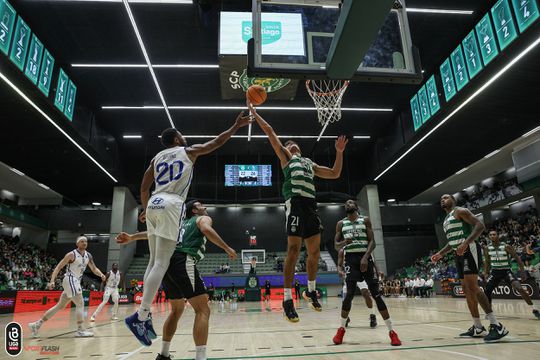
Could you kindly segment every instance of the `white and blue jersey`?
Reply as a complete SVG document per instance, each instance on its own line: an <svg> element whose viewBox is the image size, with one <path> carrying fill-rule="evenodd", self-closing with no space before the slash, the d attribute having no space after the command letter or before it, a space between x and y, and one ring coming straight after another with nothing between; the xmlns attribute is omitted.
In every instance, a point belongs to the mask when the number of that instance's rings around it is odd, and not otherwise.
<svg viewBox="0 0 540 360"><path fill-rule="evenodd" d="M155 156L153 160L154 174L155 190L149 200L146 211L146 221L148 234L157 236L174 241L178 241L179 231L185 210L184 203L187 196L192 179L193 173L193 163L186 153L185 147L174 147L162 151Z"/></svg>
<svg viewBox="0 0 540 360"><path fill-rule="evenodd" d="M83 256L77 249L72 251L74 256L74 260L66 266L66 270L62 284L64 291L69 299L71 298L83 292L80 283L85 270L90 260L91 256L89 252L85 251Z"/></svg>

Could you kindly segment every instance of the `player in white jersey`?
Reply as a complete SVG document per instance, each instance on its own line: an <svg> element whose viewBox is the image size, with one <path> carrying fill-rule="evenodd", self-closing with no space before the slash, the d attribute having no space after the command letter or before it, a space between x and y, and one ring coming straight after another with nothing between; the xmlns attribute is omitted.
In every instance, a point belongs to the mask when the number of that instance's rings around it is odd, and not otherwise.
<svg viewBox="0 0 540 360"><path fill-rule="evenodd" d="M38 321L28 324L32 332L33 337L37 337L39 330L43 323L53 317L59 311L63 309L68 305L70 301L74 303L76 307L77 325L76 337L92 337L93 333L85 330L83 326L84 318L84 301L80 282L87 266L91 269L92 272L104 280L105 276L95 265L91 254L86 251L88 242L86 237L81 236L76 239L77 248L71 252L67 253L54 270L51 276L51 279L48 285L49 289L53 289L55 284L55 280L61 269L65 267L66 271L62 282L63 290L59 302L45 313Z"/></svg>
<svg viewBox="0 0 540 360"><path fill-rule="evenodd" d="M205 143L188 146L186 140L179 131L173 128L166 129L161 136L161 140L166 149L158 153L152 160L144 175L141 186L141 201L144 210L139 217L142 222L146 222L147 226L150 258L144 277L144 288L142 302L136 313L126 318L125 323L142 345L151 346L151 340L157 337L152 325L150 313L151 305L168 267L179 236L179 231L184 214L184 203L188 193L192 177L194 163L199 156L210 153L223 145L240 128L250 123L252 119L241 112L237 117L234 125L211 141ZM150 188L155 182L155 190L150 197Z"/></svg>
<svg viewBox="0 0 540 360"><path fill-rule="evenodd" d="M112 263L112 269L106 274L106 278L101 285L101 289L105 285L103 300L91 317L90 321L94 322L96 317L99 313L108 302L111 297L113 301L114 305L112 312L111 320L118 320L117 316L119 297L119 292L118 288L119 284L123 284L123 288L125 289L124 276L118 269L118 264Z"/></svg>

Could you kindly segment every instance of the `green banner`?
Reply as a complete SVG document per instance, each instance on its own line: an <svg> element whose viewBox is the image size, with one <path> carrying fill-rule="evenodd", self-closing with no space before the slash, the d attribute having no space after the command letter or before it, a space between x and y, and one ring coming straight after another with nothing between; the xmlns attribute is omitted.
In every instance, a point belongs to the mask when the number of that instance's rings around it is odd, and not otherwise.
<svg viewBox="0 0 540 360"><path fill-rule="evenodd" d="M440 105L439 96L434 75L432 75L428 80L426 83L426 88L431 114L432 116L440 110Z"/></svg>
<svg viewBox="0 0 540 360"><path fill-rule="evenodd" d="M452 66L455 78L457 89L459 91L466 86L469 81L468 75L462 50L460 45L451 53Z"/></svg>
<svg viewBox="0 0 540 360"><path fill-rule="evenodd" d="M500 0L492 7L491 11L498 40L501 50L504 50L509 44L515 40L518 36L516 26L512 17L510 6L507 0Z"/></svg>
<svg viewBox="0 0 540 360"><path fill-rule="evenodd" d="M16 12L7 0L0 0L0 50L7 56L11 42L16 16Z"/></svg>
<svg viewBox="0 0 540 360"><path fill-rule="evenodd" d="M43 53L43 45L39 39L33 34L31 39L28 56L26 63L25 75L36 85L38 79L39 73L39 68L41 61Z"/></svg>
<svg viewBox="0 0 540 360"><path fill-rule="evenodd" d="M457 93L452 72L452 69L450 64L450 60L447 58L440 67L440 70L446 101L448 101L454 97Z"/></svg>
<svg viewBox="0 0 540 360"><path fill-rule="evenodd" d="M54 99L54 104L59 110L63 112L65 106L67 89L69 80L68 77L62 69L60 69L57 86L55 100Z"/></svg>
<svg viewBox="0 0 540 360"><path fill-rule="evenodd" d="M466 36L462 43L468 70L469 75L471 79L474 77L483 69L481 57L479 48L476 40L475 31L473 30Z"/></svg>
<svg viewBox="0 0 540 360"><path fill-rule="evenodd" d="M479 22L475 27L476 33L478 37L480 45L480 50L482 57L484 65L489 64L498 54L498 50L492 25L491 20L489 13L487 13Z"/></svg>
<svg viewBox="0 0 540 360"><path fill-rule="evenodd" d="M418 97L416 93L410 101L411 111L413 120L414 128L415 132L419 128L420 128L422 124L422 120L420 112L420 108L418 102Z"/></svg>
<svg viewBox="0 0 540 360"><path fill-rule="evenodd" d="M71 121L73 120L74 109L75 105L77 87L75 86L71 80L69 80L69 84L67 90L67 94L66 103L64 111L65 116Z"/></svg>
<svg viewBox="0 0 540 360"><path fill-rule="evenodd" d="M23 72L27 52L30 39L31 31L29 27L19 15L17 20L17 24L14 33L13 44L11 48L10 57L11 61Z"/></svg>
<svg viewBox="0 0 540 360"><path fill-rule="evenodd" d="M539 11L538 6L536 0L512 0L512 3L520 32L524 33L523 32L539 18Z"/></svg>
<svg viewBox="0 0 540 360"><path fill-rule="evenodd" d="M44 53L40 71L38 87L43 94L48 98L51 83L55 60L49 52L44 48Z"/></svg>
<svg viewBox="0 0 540 360"><path fill-rule="evenodd" d="M424 123L428 121L431 116L429 108L429 105L425 85L423 85L418 92L418 98L420 109L422 119L422 123Z"/></svg>

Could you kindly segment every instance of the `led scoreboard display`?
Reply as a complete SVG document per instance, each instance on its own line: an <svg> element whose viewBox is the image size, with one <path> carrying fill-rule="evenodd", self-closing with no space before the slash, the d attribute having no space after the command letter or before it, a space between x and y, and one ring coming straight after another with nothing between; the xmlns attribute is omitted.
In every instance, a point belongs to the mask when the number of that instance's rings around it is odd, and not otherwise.
<svg viewBox="0 0 540 360"><path fill-rule="evenodd" d="M249 187L262 186L272 186L271 175L272 177L271 165L225 165L225 186L245 186Z"/></svg>

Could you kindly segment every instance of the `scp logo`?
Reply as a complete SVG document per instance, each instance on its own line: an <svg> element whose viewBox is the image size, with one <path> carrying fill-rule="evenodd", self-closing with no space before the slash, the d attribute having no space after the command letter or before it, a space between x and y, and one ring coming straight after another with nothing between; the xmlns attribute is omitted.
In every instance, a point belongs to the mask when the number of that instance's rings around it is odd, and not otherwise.
<svg viewBox="0 0 540 360"><path fill-rule="evenodd" d="M164 199L159 197L156 197L156 198L152 200L152 204L157 205L159 205L163 203Z"/></svg>
<svg viewBox="0 0 540 360"><path fill-rule="evenodd" d="M16 356L20 354L22 350L22 345L23 337L21 325L16 322L12 322L7 324L5 330L5 349L7 354L11 356Z"/></svg>

